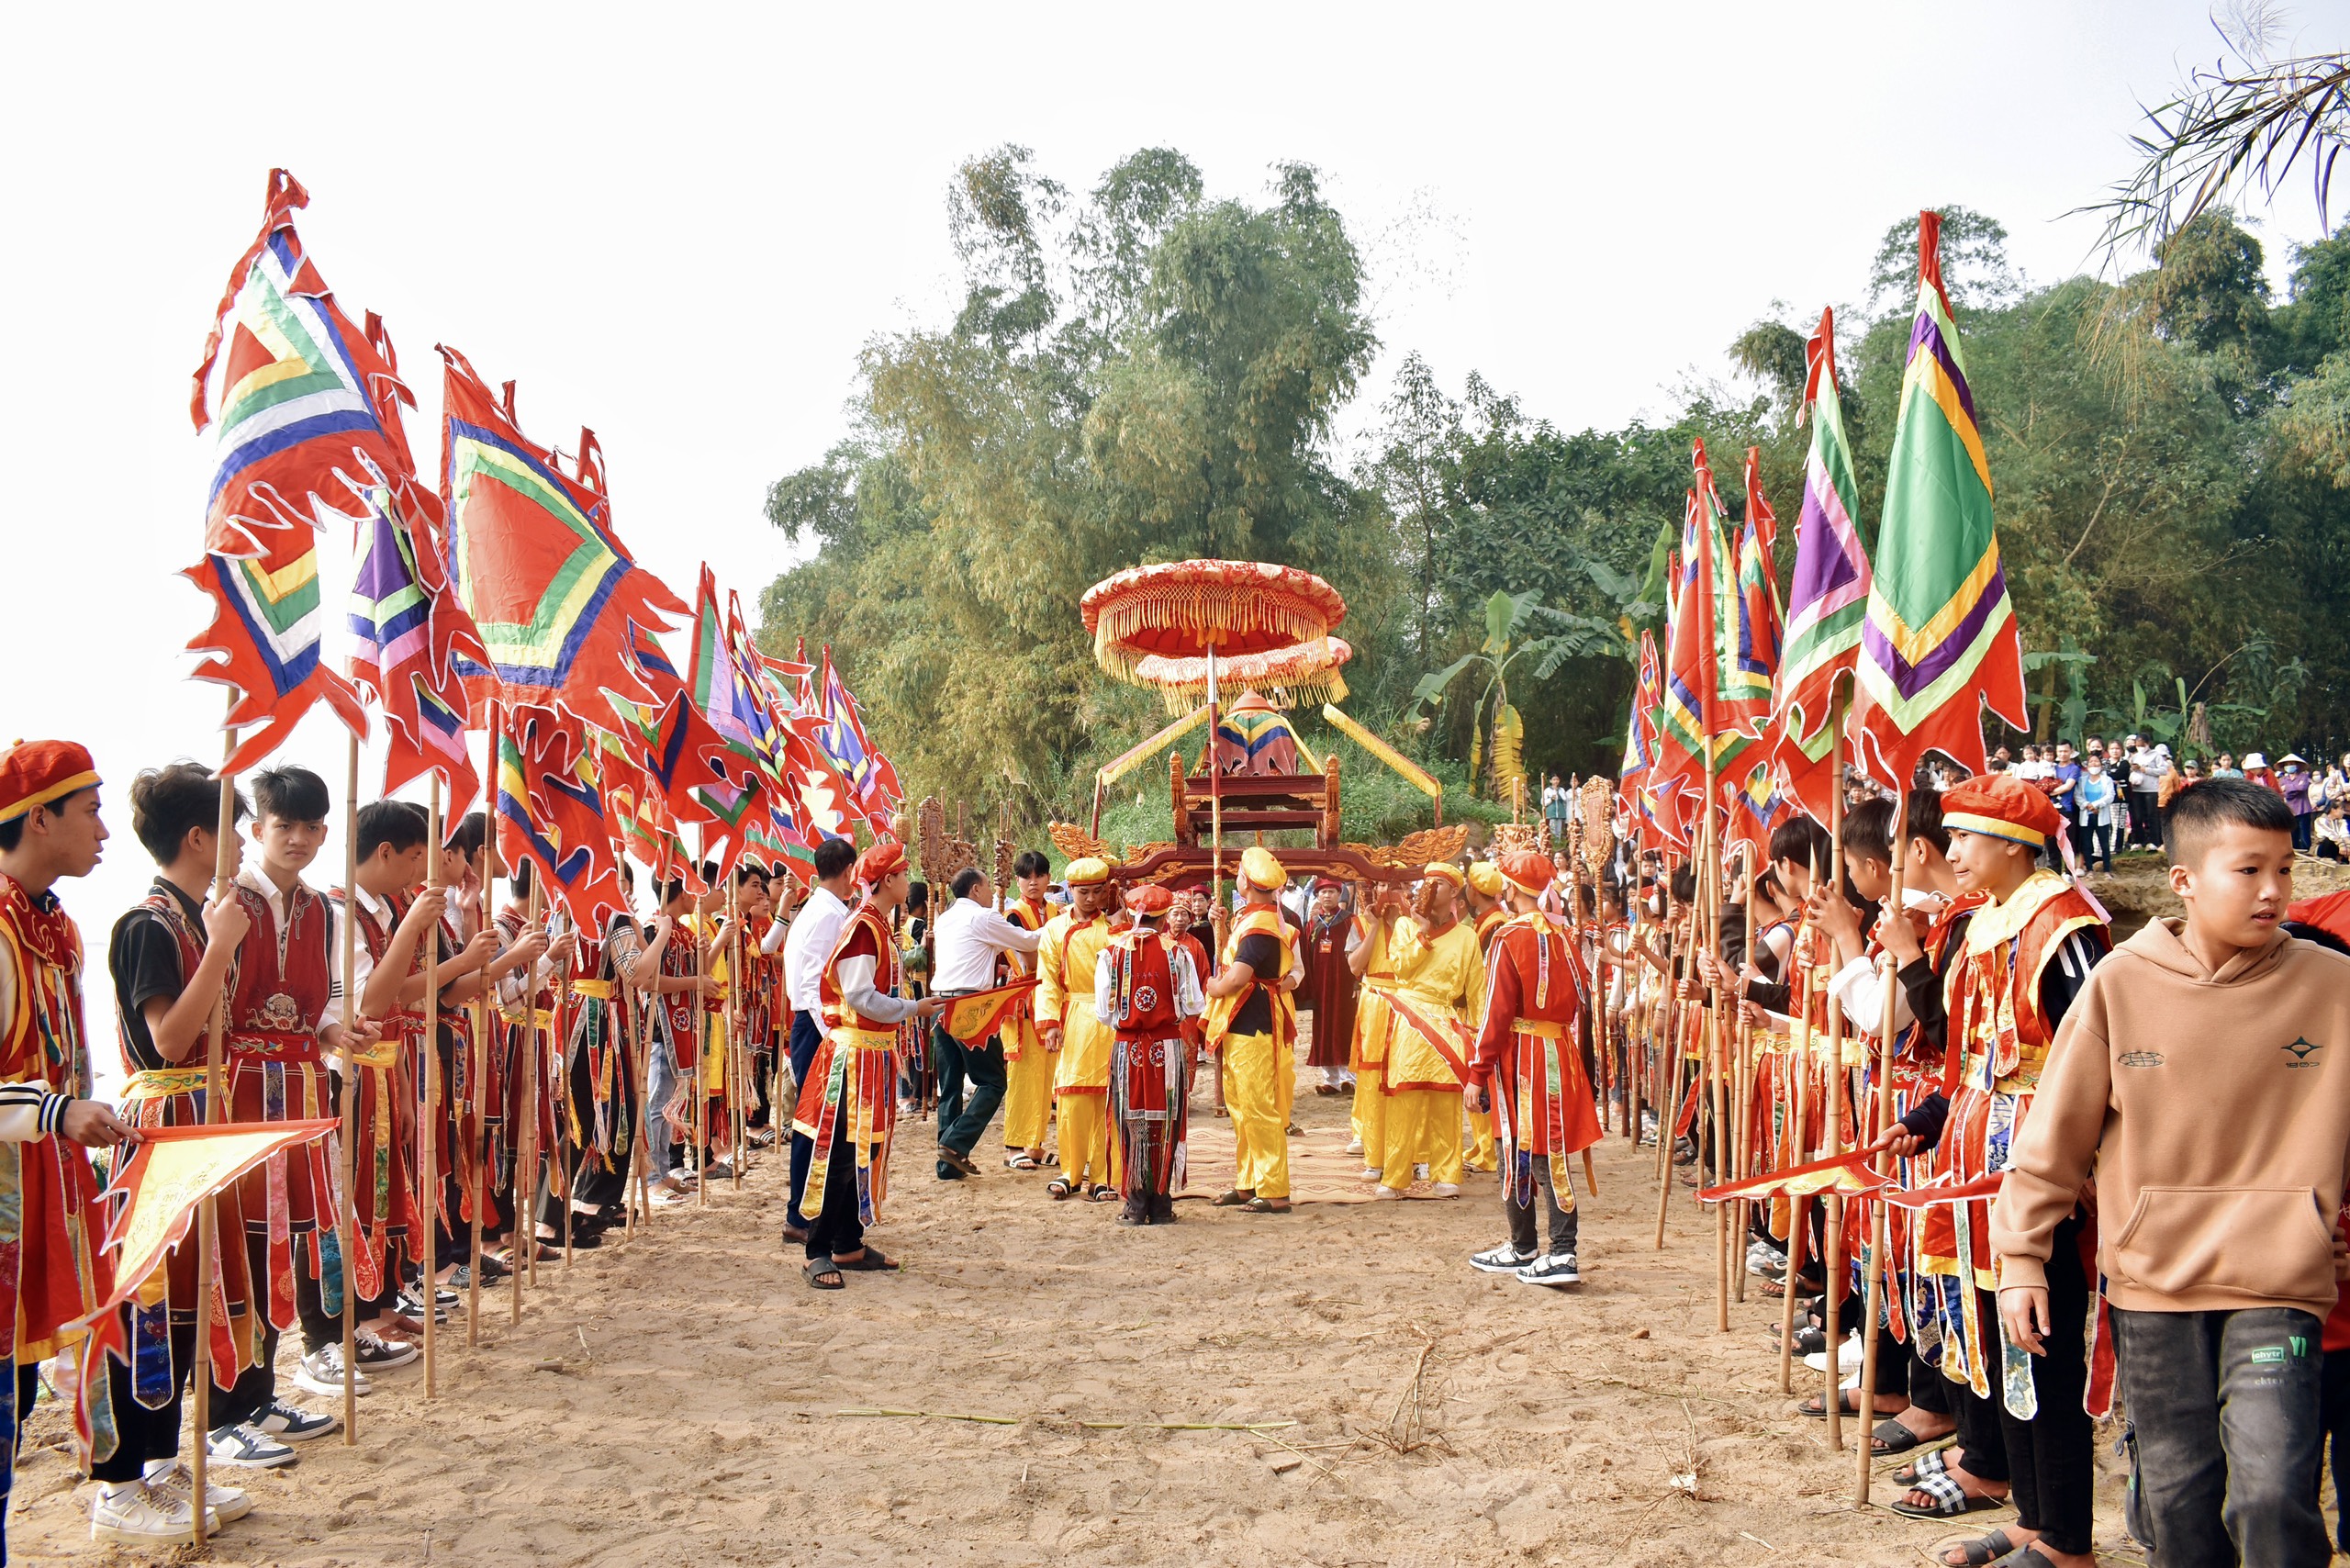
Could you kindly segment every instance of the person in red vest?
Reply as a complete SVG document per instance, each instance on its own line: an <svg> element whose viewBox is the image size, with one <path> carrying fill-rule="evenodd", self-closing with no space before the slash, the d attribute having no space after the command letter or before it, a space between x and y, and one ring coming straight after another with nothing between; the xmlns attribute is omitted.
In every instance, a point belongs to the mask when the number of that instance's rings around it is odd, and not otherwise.
<svg viewBox="0 0 2350 1568"><path fill-rule="evenodd" d="M1493 935L1487 974L1486 1004L1464 1095L1472 1111L1489 1110L1494 1117L1501 1163L1501 1190L1512 1237L1506 1244L1472 1256L1472 1265L1485 1271L1512 1273L1523 1282L1560 1288L1579 1282L1578 1226L1569 1159L1600 1141L1602 1134L1579 1035L1586 986L1568 931L1539 908L1539 901L1552 880L1552 868L1539 852L1520 851L1504 856L1498 864L1507 920ZM1549 1249L1536 1254L1533 1201L1539 1188L1546 1198Z"/></svg>
<svg viewBox="0 0 2350 1568"><path fill-rule="evenodd" d="M1153 885L1138 889L1125 901L1137 924L1112 940L1097 960L1094 980L1094 1016L1115 1031L1108 1090L1119 1145L1124 1205L1118 1222L1127 1226L1173 1223L1172 1196L1184 1176L1187 1075L1184 1023L1206 1010L1200 980L1189 952L1161 927L1174 899L1167 889Z"/></svg>

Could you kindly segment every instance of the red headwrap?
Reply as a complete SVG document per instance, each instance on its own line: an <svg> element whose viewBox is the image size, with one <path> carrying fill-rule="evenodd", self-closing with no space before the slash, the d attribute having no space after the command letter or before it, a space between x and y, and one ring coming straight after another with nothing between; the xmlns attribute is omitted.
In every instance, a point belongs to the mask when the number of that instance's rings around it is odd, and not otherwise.
<svg viewBox="0 0 2350 1568"><path fill-rule="evenodd" d="M1164 914L1173 903L1173 896L1167 888L1155 884L1146 884L1126 894L1126 906L1138 915L1147 917Z"/></svg>

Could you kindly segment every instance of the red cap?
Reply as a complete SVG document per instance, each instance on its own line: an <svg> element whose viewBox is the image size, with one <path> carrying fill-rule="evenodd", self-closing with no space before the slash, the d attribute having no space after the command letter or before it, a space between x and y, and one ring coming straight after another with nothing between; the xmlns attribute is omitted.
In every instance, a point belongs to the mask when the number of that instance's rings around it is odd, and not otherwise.
<svg viewBox="0 0 2350 1568"><path fill-rule="evenodd" d="M57 740L19 741L0 754L0 823L16 820L39 806L44 806L100 782L91 753L77 743Z"/></svg>
<svg viewBox="0 0 2350 1568"><path fill-rule="evenodd" d="M1503 855L1496 863L1504 879L1528 896L1540 897L1549 888L1556 875L1550 861L1539 851L1516 850Z"/></svg>
<svg viewBox="0 0 2350 1568"><path fill-rule="evenodd" d="M2048 796L2009 773L1996 773L1972 777L1945 790L1941 797L1944 827L1998 837L2040 848L2064 828L2064 819Z"/></svg>
<svg viewBox="0 0 2350 1568"><path fill-rule="evenodd" d="M1173 896L1168 889L1156 884L1147 884L1136 889L1125 896L1126 906L1140 916L1155 916L1165 913L1173 903Z"/></svg>
<svg viewBox="0 0 2350 1568"><path fill-rule="evenodd" d="M863 853L857 863L856 879L861 884L868 887L877 885L890 876L905 869L908 863L904 846L894 838L883 837Z"/></svg>

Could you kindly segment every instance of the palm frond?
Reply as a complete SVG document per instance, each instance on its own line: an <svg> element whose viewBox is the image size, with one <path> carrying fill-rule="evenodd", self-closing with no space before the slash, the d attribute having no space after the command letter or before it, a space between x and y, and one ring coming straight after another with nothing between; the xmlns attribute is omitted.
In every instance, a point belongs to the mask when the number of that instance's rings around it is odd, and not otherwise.
<svg viewBox="0 0 2350 1568"><path fill-rule="evenodd" d="M2192 72L2175 98L2144 111L2150 129L2131 140L2141 161L2133 175L2113 186L2110 199L2077 209L2107 217L2098 245L2109 260L2137 244L2153 250L2190 220L2238 191L2253 188L2270 202L2297 167L2307 169L2322 227L2329 214L2331 181L2338 157L2350 140L2350 53L2325 53L2273 61L2238 59Z"/></svg>

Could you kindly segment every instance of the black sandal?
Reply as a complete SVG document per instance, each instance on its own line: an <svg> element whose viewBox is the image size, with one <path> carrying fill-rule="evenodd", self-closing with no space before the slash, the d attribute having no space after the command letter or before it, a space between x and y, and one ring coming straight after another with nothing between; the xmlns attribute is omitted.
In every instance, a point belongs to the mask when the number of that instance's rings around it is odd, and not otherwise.
<svg viewBox="0 0 2350 1568"><path fill-rule="evenodd" d="M867 1247L861 1257L852 1260L834 1259L834 1268L853 1271L895 1271L901 1269L901 1264L875 1249Z"/></svg>
<svg viewBox="0 0 2350 1568"><path fill-rule="evenodd" d="M1057 1178L1049 1182L1046 1190L1050 1197L1057 1202L1065 1200L1070 1197L1073 1190L1070 1183L1064 1180Z"/></svg>
<svg viewBox="0 0 2350 1568"><path fill-rule="evenodd" d="M1211 1200L1212 1205L1219 1207L1237 1207L1246 1205L1255 1201L1254 1191L1235 1189L1226 1192Z"/></svg>
<svg viewBox="0 0 2350 1568"><path fill-rule="evenodd" d="M1993 1510L2009 1506L2009 1498L1968 1495L1953 1476L1940 1473L1921 1477L1909 1490L1925 1494L1931 1501L1924 1506L1909 1504L1906 1495L1887 1505L1893 1512L1910 1518L1927 1519L1953 1518L1976 1511Z"/></svg>
<svg viewBox="0 0 2350 1568"><path fill-rule="evenodd" d="M1963 1554L1963 1564L1948 1564L1947 1549L1937 1556L1949 1568L1985 1568L2017 1551L2017 1546L2005 1529L1992 1531L1973 1541L1964 1543L1959 1549Z"/></svg>
<svg viewBox="0 0 2350 1568"><path fill-rule="evenodd" d="M803 1266L803 1273L811 1288L822 1291L835 1291L845 1289L845 1282L839 1265L828 1259L811 1259ZM830 1278L831 1283L824 1282L826 1278Z"/></svg>
<svg viewBox="0 0 2350 1568"><path fill-rule="evenodd" d="M1253 1198L1243 1206L1248 1213L1283 1215L1291 1213L1292 1208L1291 1201L1286 1198L1269 1198L1260 1196Z"/></svg>
<svg viewBox="0 0 2350 1568"><path fill-rule="evenodd" d="M1121 1196L1117 1190L1105 1184L1096 1183L1090 1190L1086 1195L1088 1201L1097 1203L1118 1201Z"/></svg>

